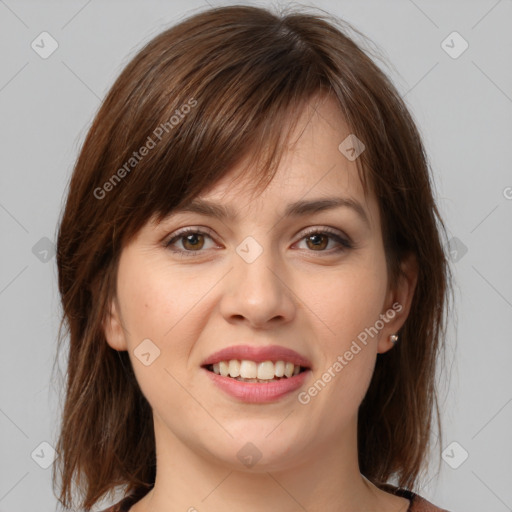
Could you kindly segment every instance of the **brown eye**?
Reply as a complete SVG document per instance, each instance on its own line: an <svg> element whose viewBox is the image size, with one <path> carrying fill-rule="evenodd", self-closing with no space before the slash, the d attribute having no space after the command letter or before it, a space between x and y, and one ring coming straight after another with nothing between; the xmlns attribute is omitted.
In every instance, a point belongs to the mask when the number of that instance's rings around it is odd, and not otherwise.
<svg viewBox="0 0 512 512"><path fill-rule="evenodd" d="M201 249L204 244L204 236L200 233L189 234L181 237L183 240L183 247L187 249Z"/></svg>
<svg viewBox="0 0 512 512"><path fill-rule="evenodd" d="M332 254L352 248L352 243L341 235L327 227L321 230L315 228L304 234L301 241L305 240L308 252L312 252ZM164 246L180 256L199 256L205 250L206 239L212 239L212 236L205 232L194 228L189 228L176 233ZM329 242L334 241L339 246L328 249ZM181 247L175 244L181 241Z"/></svg>
<svg viewBox="0 0 512 512"><path fill-rule="evenodd" d="M209 234L197 229L189 228L178 233L165 243L165 247L170 249L173 252L181 256L195 256L199 255L203 252L207 238L212 238ZM174 248L178 242L181 242L181 248L178 244L177 248Z"/></svg>
<svg viewBox="0 0 512 512"><path fill-rule="evenodd" d="M327 253L331 253L348 250L353 247L351 242L347 239L341 236L338 232L328 228L324 228L320 230L317 228L307 231L301 240L305 240L307 248L310 252ZM330 241L336 242L338 246L331 249L327 249Z"/></svg>
<svg viewBox="0 0 512 512"><path fill-rule="evenodd" d="M316 249L325 249L325 248L328 244L328 239L329 237L323 234L319 233L320 234L313 234L306 237L307 243L308 243L308 247Z"/></svg>

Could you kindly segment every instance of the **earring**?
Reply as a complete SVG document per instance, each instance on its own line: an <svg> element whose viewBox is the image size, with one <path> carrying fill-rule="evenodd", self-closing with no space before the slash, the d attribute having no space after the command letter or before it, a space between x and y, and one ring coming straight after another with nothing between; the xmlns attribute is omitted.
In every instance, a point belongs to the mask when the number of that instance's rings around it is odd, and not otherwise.
<svg viewBox="0 0 512 512"><path fill-rule="evenodd" d="M396 343L398 339L398 335L394 334L390 335L390 340L393 345L395 345L395 343Z"/></svg>

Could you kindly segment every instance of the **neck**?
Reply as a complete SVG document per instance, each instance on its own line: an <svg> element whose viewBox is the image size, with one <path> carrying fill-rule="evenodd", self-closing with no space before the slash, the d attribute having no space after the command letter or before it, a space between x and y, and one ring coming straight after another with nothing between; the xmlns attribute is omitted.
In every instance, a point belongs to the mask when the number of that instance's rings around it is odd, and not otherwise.
<svg viewBox="0 0 512 512"><path fill-rule="evenodd" d="M233 441L233 450L222 461L194 443L194 439L179 439L154 415L157 462L157 470L154 488L141 500L131 508L129 512L198 512L240 508L246 512L260 512L262 508L284 512L295 512L299 510L330 512L348 511L355 512L374 509L383 510L407 510L406 500L394 497L378 489L360 474L357 456L357 423L356 419L344 433L334 432L332 437L308 444L307 449L283 458L264 457L265 447L261 447L261 459L251 466L249 460L240 456L252 451L245 444ZM247 467L240 462L240 458L247 461Z"/></svg>

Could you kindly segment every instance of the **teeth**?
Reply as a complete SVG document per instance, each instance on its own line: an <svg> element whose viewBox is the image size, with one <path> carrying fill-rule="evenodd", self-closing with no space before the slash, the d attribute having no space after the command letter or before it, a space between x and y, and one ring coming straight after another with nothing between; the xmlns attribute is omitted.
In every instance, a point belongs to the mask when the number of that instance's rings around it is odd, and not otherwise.
<svg viewBox="0 0 512 512"><path fill-rule="evenodd" d="M258 379L263 380L268 380L273 379L275 375L273 362L269 361L264 361L266 362L261 362L258 364L257 377Z"/></svg>
<svg viewBox="0 0 512 512"><path fill-rule="evenodd" d="M257 363L249 360L231 360L227 361L221 361L212 365L214 373L227 377L228 376L249 382L257 382L261 380L268 381L278 378L286 377L289 378L300 373L300 366L290 362L286 362L281 360L276 362L266 361Z"/></svg>
<svg viewBox="0 0 512 512"><path fill-rule="evenodd" d="M249 379L253 378L257 378L257 364L253 361L246 360L242 360L240 364L240 376L243 378Z"/></svg>
<svg viewBox="0 0 512 512"><path fill-rule="evenodd" d="M240 365L241 367L240 361L236 360L230 360L229 363L229 375L232 377L236 377L240 376Z"/></svg>
<svg viewBox="0 0 512 512"><path fill-rule="evenodd" d="M228 363L224 361L220 361L219 364L220 375L224 376L228 376L229 372L229 365Z"/></svg>
<svg viewBox="0 0 512 512"><path fill-rule="evenodd" d="M277 361L275 364L275 373L276 377L284 377L285 365L284 361Z"/></svg>

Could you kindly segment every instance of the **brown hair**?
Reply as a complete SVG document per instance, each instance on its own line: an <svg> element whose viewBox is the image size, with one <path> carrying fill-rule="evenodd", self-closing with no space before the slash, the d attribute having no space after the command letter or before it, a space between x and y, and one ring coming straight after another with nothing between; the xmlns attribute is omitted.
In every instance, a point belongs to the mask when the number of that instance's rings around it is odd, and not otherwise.
<svg viewBox="0 0 512 512"><path fill-rule="evenodd" d="M128 354L111 349L101 327L115 293L117 265L123 247L151 217L158 220L211 187L245 157L252 157L255 184L265 186L273 177L298 112L317 92L335 96L349 128L367 147L356 162L366 195L370 187L378 198L390 284L400 277L400 264L409 252L417 257L419 273L411 308L396 348L378 357L372 381L359 410L358 435L360 472L378 486L395 477L399 485L413 489L426 458L434 411L439 412L435 384L436 362L445 334L445 313L451 276L440 235L445 229L434 200L430 171L421 138L404 102L388 78L348 34L360 34L348 24L326 13L291 12L276 14L260 7L230 6L201 11L161 33L144 46L125 67L107 95L92 124L75 165L59 229L57 247L58 279L63 308L58 350L62 349L64 324L69 338L66 392L52 484L60 477L59 500L66 508L74 504L73 485L82 493L79 504L85 511L120 484L129 492L149 488L154 484L156 467L152 412L135 379Z"/></svg>

